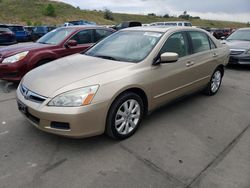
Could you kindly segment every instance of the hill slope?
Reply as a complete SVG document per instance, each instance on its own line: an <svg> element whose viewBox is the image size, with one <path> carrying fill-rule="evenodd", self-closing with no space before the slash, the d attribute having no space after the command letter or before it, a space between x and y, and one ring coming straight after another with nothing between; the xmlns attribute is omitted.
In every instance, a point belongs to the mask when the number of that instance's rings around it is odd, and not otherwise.
<svg viewBox="0 0 250 188"><path fill-rule="evenodd" d="M133 20L140 21L143 23L148 23L160 21L168 21L179 20L176 18L164 18L155 16L151 16L128 14L124 14L114 13L114 21L107 20L103 18L104 13L100 11L95 11L81 10L72 6L68 4L63 3L54 1L42 0L0 0L0 23L9 23L22 24L26 25L28 23L36 24L41 25L57 25L72 20L77 20L82 19L86 20L93 21L99 24L114 24L118 23L122 21ZM192 23L194 25L206 27L246 27L246 24L234 22L216 21L195 19L194 20L190 20ZM50 2L55 8L56 13L56 17L50 17L43 14L46 7Z"/></svg>

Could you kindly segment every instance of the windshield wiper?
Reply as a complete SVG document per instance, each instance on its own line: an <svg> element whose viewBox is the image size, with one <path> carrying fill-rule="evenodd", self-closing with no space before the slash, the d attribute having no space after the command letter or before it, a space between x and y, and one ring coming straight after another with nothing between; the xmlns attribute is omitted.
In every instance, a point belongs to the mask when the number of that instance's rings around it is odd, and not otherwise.
<svg viewBox="0 0 250 188"><path fill-rule="evenodd" d="M38 42L37 43L43 44L47 44L49 43L43 42Z"/></svg>
<svg viewBox="0 0 250 188"><path fill-rule="evenodd" d="M110 60L119 61L121 61L111 56L103 55L97 55L93 57L97 57Z"/></svg>

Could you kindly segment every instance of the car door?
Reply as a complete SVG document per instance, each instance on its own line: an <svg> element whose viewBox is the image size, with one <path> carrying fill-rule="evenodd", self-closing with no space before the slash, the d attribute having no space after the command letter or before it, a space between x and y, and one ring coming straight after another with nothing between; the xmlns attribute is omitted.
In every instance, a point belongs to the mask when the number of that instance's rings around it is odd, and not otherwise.
<svg viewBox="0 0 250 188"><path fill-rule="evenodd" d="M175 98L177 98L183 95L188 94L198 88L200 84L197 84L199 77L202 74L197 73L196 67L194 66L195 60L192 54L192 48L190 40L187 32L177 32L169 36L159 53L161 54L167 52L173 52L178 54L179 58L177 62L171 63L164 63L153 67L152 72L152 76L153 82L152 86L153 108L162 105L167 102Z"/></svg>
<svg viewBox="0 0 250 188"><path fill-rule="evenodd" d="M93 29L90 29L86 30L82 30L77 33L68 40L74 40L78 43L77 44L76 46L70 46L66 48L65 49L65 56L81 52L87 49L93 45L94 45L94 31Z"/></svg>
<svg viewBox="0 0 250 188"><path fill-rule="evenodd" d="M218 64L218 57L219 53L214 43L211 39L206 33L199 31L189 31L187 32L191 42L192 54L190 57L190 61L192 62L192 66L190 66L190 68L192 72L192 77L194 78L195 84L196 86L200 86L201 87L207 84L209 81L213 72Z"/></svg>

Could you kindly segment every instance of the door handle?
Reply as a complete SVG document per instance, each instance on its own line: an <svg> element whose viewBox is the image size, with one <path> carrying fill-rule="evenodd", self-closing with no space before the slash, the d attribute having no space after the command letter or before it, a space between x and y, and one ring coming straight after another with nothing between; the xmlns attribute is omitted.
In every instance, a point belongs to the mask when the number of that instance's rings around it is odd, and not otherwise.
<svg viewBox="0 0 250 188"><path fill-rule="evenodd" d="M190 61L186 63L186 67L190 67L190 66L194 65L194 62L192 61Z"/></svg>
<svg viewBox="0 0 250 188"><path fill-rule="evenodd" d="M217 53L213 53L213 57L217 57L219 55Z"/></svg>

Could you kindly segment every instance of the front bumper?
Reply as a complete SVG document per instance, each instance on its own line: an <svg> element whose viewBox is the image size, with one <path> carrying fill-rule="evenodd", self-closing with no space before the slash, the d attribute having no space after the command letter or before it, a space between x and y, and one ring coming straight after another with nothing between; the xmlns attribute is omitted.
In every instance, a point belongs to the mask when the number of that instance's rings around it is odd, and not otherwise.
<svg viewBox="0 0 250 188"><path fill-rule="evenodd" d="M46 105L50 99L48 99L41 104L30 101L25 99L21 93L19 89L17 89L17 101L24 104L27 108L27 113L22 113L28 120L31 123L36 127L41 130L50 133L68 137L79 138L88 137L98 135L104 133L106 121L106 117L108 106L108 102L103 102L89 105L81 107L51 107ZM59 126L54 127L58 124Z"/></svg>
<svg viewBox="0 0 250 188"><path fill-rule="evenodd" d="M21 80L23 76L26 71L26 67L24 62L19 62L11 64L2 64L0 61L0 79L1 79L9 81L19 81Z"/></svg>
<svg viewBox="0 0 250 188"><path fill-rule="evenodd" d="M250 55L242 55L236 56L238 55L233 56L235 55L230 55L229 62L229 64L237 64L246 65L250 65Z"/></svg>

